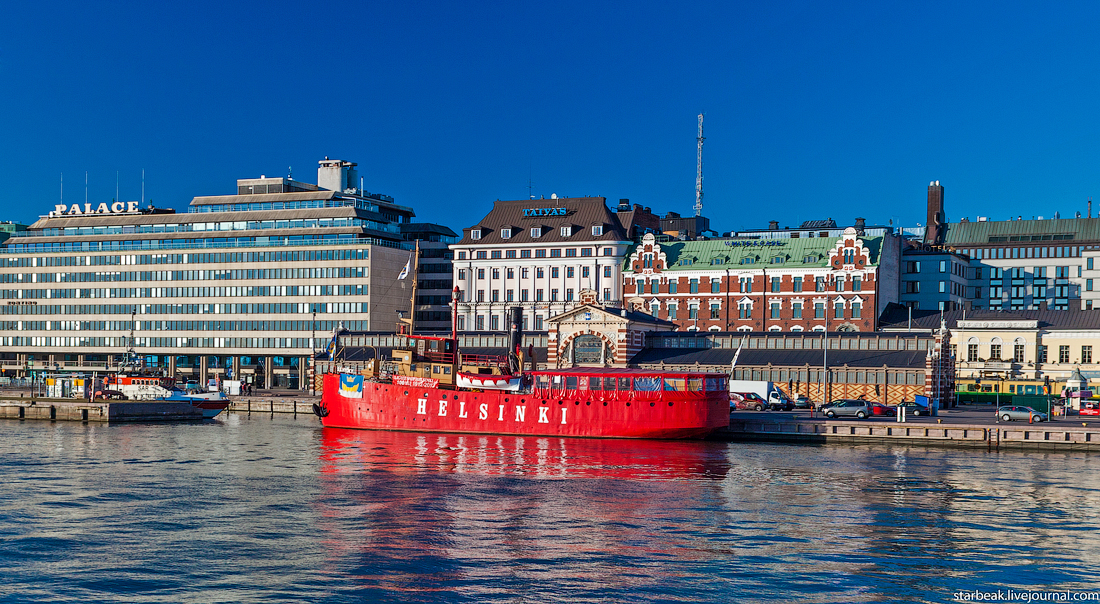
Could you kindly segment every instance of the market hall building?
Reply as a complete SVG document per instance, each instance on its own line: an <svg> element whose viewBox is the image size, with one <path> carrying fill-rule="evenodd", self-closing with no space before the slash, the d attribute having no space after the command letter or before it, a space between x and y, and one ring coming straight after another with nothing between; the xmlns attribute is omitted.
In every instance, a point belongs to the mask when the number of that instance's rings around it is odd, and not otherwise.
<svg viewBox="0 0 1100 604"><path fill-rule="evenodd" d="M57 205L24 232L15 232L0 248L0 366L5 376L20 377L45 371L99 371L115 369L133 337L133 346L146 367L182 379L239 378L258 387L306 388L311 352L324 348L338 326L353 330L394 330L398 309L409 309L411 279L397 280L414 244L400 230L414 218L413 209L396 204L391 197L362 191L354 163L325 158L318 168L318 186L281 176L237 180L237 194L195 197L186 213L125 202Z"/></svg>

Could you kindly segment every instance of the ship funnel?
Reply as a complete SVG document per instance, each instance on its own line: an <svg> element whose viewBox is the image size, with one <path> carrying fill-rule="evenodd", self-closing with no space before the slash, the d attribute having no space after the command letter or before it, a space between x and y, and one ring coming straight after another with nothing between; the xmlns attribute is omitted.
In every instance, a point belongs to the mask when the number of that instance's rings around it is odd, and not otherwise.
<svg viewBox="0 0 1100 604"><path fill-rule="evenodd" d="M523 335L522 319L523 319L523 307L514 306L509 309L509 329L510 343L509 350L514 353L518 354L522 345Z"/></svg>

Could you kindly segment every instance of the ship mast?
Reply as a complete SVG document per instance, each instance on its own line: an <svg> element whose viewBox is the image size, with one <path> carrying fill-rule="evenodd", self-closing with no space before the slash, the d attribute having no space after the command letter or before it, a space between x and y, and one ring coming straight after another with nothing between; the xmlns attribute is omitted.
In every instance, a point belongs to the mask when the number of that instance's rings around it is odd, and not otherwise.
<svg viewBox="0 0 1100 604"><path fill-rule="evenodd" d="M409 328L409 336L414 335L416 299L418 284L419 247L419 238L415 242L415 248L412 272L412 281L410 305Z"/></svg>

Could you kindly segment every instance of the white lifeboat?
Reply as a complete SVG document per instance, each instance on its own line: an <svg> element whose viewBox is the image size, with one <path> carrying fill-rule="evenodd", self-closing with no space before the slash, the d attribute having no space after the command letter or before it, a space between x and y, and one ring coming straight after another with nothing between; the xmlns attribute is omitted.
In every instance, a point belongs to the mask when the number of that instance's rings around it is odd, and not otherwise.
<svg viewBox="0 0 1100 604"><path fill-rule="evenodd" d="M460 388L467 388L489 390L516 391L520 389L522 382L522 375L476 374L457 372L457 386Z"/></svg>

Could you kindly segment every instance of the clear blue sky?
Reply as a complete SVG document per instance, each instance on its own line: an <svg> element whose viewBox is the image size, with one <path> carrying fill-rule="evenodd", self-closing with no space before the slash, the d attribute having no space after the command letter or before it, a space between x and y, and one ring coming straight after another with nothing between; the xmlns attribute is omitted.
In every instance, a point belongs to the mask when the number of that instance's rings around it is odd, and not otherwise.
<svg viewBox="0 0 1100 604"><path fill-rule="evenodd" d="M530 178L534 195L598 195L689 214L694 203L696 114L706 111L705 214L722 231L829 217L848 224L857 215L873 223L923 223L927 183L938 178L945 186L948 218L1084 212L1087 196L1100 198L1098 101L1100 4L1093 2L701 2L563 2L135 3L8 2L0 13L0 219L31 222L58 202L60 173L64 173L66 202L83 202L86 170L89 201L114 199L117 171L122 200L138 200L144 168L147 200L183 211L193 196L234 193L236 178L287 174L315 183L317 161L326 156L358 162L368 190L392 195L417 211L418 219L462 228L486 214L493 200L526 198Z"/></svg>

